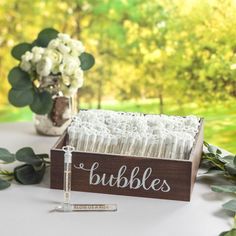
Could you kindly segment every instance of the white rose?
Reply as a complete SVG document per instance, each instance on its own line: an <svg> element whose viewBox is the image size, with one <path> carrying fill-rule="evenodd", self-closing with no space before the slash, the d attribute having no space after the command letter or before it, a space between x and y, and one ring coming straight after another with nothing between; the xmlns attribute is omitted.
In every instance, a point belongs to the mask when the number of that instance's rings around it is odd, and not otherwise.
<svg viewBox="0 0 236 236"><path fill-rule="evenodd" d="M36 63L41 60L42 56L41 54L34 54L32 60L33 63Z"/></svg>
<svg viewBox="0 0 236 236"><path fill-rule="evenodd" d="M49 43L47 48L51 49L55 49L59 46L60 42L61 41L57 38L52 40L49 42Z"/></svg>
<svg viewBox="0 0 236 236"><path fill-rule="evenodd" d="M35 46L37 47L33 47L32 51L33 55L32 62L35 63L36 63L41 60L43 54L45 50L44 48L39 47Z"/></svg>
<svg viewBox="0 0 236 236"><path fill-rule="evenodd" d="M25 60L23 60L20 64L20 68L24 71L29 72L31 69L31 63Z"/></svg>
<svg viewBox="0 0 236 236"><path fill-rule="evenodd" d="M72 79L71 83L71 87L75 89L81 88L83 85L84 80L83 77L83 70L82 72L81 68L79 68L75 70L75 72L71 78Z"/></svg>
<svg viewBox="0 0 236 236"><path fill-rule="evenodd" d="M66 75L62 75L62 77L61 78L64 85L69 86L71 84L70 77Z"/></svg>
<svg viewBox="0 0 236 236"><path fill-rule="evenodd" d="M24 61L28 62L33 58L33 54L29 51L27 51L21 56L21 60Z"/></svg>
<svg viewBox="0 0 236 236"><path fill-rule="evenodd" d="M41 47L36 46L32 48L32 52L36 54L43 54L45 50L45 49Z"/></svg>
<svg viewBox="0 0 236 236"><path fill-rule="evenodd" d="M63 74L70 75L74 74L75 70L79 68L80 64L80 62L79 58L73 57L68 55L66 56L64 55L62 64L59 67L60 72Z"/></svg>
<svg viewBox="0 0 236 236"><path fill-rule="evenodd" d="M36 68L37 73L42 76L48 76L51 72L52 66L52 62L50 58L46 57L44 58L43 58L37 63Z"/></svg>
<svg viewBox="0 0 236 236"><path fill-rule="evenodd" d="M72 40L68 43L68 47L69 45L71 49L71 54L74 56L78 56L85 51L85 48L81 41L76 40Z"/></svg>
<svg viewBox="0 0 236 236"><path fill-rule="evenodd" d="M83 71L80 67L78 68L74 71L74 73L73 77L77 79L79 79L83 78Z"/></svg>
<svg viewBox="0 0 236 236"><path fill-rule="evenodd" d="M51 70L51 71L54 75L60 73L59 66L54 65Z"/></svg>
<svg viewBox="0 0 236 236"><path fill-rule="evenodd" d="M67 42L71 39L69 35L61 33L59 33L58 36L58 38L65 42Z"/></svg>
<svg viewBox="0 0 236 236"><path fill-rule="evenodd" d="M58 50L63 54L67 54L71 51L70 47L67 46L62 43L61 42L58 46Z"/></svg>
<svg viewBox="0 0 236 236"><path fill-rule="evenodd" d="M52 60L53 66L58 66L62 61L62 54L56 50L48 49L46 49L44 55L44 56L48 57Z"/></svg>

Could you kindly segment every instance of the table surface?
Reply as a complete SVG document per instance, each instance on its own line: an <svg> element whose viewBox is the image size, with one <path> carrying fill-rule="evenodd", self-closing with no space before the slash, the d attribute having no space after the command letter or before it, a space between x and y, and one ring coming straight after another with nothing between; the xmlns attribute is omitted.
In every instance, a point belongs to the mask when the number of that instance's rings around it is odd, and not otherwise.
<svg viewBox="0 0 236 236"><path fill-rule="evenodd" d="M186 202L143 198L79 192L72 192L72 202L79 203L114 203L118 204L118 212L110 213L106 212L88 213L67 213L49 212L64 199L62 190L53 190L49 188L49 175L48 170L43 181L37 185L24 186L13 182L11 187L0 192L0 234L4 236L18 235L30 236L55 235L59 236L64 235L73 235L120 236L124 235L135 236L168 236L172 235L183 236L216 236L221 232L231 228L233 220L229 213L223 210L220 206L231 197L224 194L215 193L210 190L210 185L218 183L220 180L206 176L198 177L193 192L191 202ZM21 122L19 123L4 123L0 124L0 146L9 149L12 153L23 147L28 146L33 147L36 153L49 153L50 149L58 138L40 136L36 134L32 123L28 122Z"/></svg>

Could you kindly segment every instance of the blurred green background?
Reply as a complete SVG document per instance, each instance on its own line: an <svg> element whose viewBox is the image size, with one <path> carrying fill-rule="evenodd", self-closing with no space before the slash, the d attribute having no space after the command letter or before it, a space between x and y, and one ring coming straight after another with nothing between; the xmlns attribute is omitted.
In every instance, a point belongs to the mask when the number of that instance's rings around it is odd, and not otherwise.
<svg viewBox="0 0 236 236"><path fill-rule="evenodd" d="M205 140L228 150L236 153L236 26L236 1L228 0L105 0L96 1L92 0L83 1L79 0L0 0L0 122L21 121L32 120L32 113L28 108L18 109L8 104L7 94L9 89L7 78L8 71L17 63L10 55L11 48L17 43L25 41L32 41L40 30L46 27L53 27L82 41L86 47L87 51L92 53L96 59L96 66L85 74L86 81L84 87L78 91L80 108L96 108L164 114L185 115L194 114L205 118Z"/></svg>

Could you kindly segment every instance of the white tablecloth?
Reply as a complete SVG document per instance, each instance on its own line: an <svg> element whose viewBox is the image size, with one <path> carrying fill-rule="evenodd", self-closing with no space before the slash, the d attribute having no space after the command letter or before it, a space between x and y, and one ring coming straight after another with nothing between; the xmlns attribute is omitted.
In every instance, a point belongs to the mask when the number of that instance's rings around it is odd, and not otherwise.
<svg viewBox="0 0 236 236"><path fill-rule="evenodd" d="M224 194L211 192L209 185L217 182L217 179L213 182L212 178L206 177L202 177L198 178L193 191L191 202L186 202L143 198L90 193L72 192L72 201L76 203L118 203L118 212L112 213L49 213L63 198L63 194L61 190L51 190L49 187L49 174L47 172L42 183L38 185L25 186L13 183L11 187L0 192L0 236L7 236L19 235L30 236L54 235L59 236L65 235L98 236L168 236L172 235L181 236L216 236L221 232L231 228L233 220L229 213L223 210L220 206L231 197ZM28 146L33 147L36 153L49 153L50 149L57 139L53 137L47 137L36 135L33 124L24 122L25 123L4 123L0 124L0 146L9 149L12 153L23 147Z"/></svg>

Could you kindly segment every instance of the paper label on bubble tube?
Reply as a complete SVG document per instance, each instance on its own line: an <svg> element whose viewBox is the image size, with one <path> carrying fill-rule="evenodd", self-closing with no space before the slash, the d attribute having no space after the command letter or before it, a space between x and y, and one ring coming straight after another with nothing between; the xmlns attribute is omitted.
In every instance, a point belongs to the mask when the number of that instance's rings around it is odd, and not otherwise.
<svg viewBox="0 0 236 236"><path fill-rule="evenodd" d="M56 211L57 212L113 212L117 211L117 204L63 204L56 207L56 208L51 211L52 212Z"/></svg>
<svg viewBox="0 0 236 236"><path fill-rule="evenodd" d="M72 204L72 210L75 211L117 211L117 205L115 204Z"/></svg>

